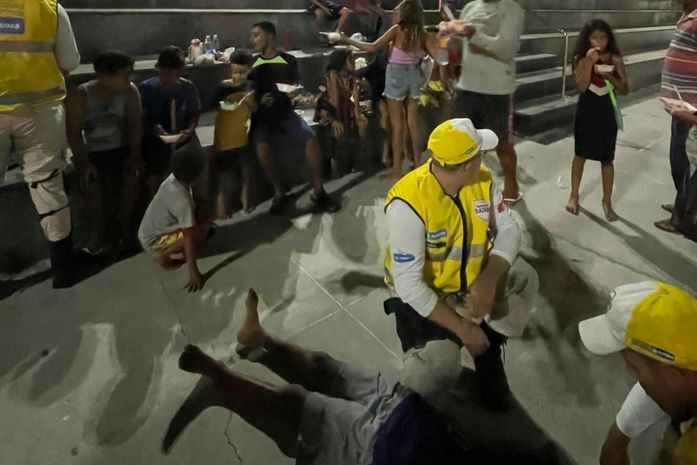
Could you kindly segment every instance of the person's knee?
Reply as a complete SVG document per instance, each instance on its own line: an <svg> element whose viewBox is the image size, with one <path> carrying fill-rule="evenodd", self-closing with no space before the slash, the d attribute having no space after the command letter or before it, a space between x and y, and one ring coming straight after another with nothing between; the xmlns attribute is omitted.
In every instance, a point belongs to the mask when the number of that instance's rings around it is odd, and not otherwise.
<svg viewBox="0 0 697 465"><path fill-rule="evenodd" d="M324 352L314 352L310 354L309 364L313 373L315 373L320 376L325 375L330 376L331 374L336 372L338 368L336 360Z"/></svg>
<svg viewBox="0 0 697 465"><path fill-rule="evenodd" d="M319 21L325 20L324 19L326 15L324 11L322 9L318 8L317 8L314 13L315 18Z"/></svg>
<svg viewBox="0 0 697 465"><path fill-rule="evenodd" d="M67 238L72 231L70 207L66 207L57 212L48 215L43 217L40 222L45 238L51 242L57 242Z"/></svg>
<svg viewBox="0 0 697 465"><path fill-rule="evenodd" d="M535 269L526 261L519 257L515 262L509 273L513 281L514 286L513 286L517 293L525 295L533 294L537 294L539 290L540 284L539 276Z"/></svg>

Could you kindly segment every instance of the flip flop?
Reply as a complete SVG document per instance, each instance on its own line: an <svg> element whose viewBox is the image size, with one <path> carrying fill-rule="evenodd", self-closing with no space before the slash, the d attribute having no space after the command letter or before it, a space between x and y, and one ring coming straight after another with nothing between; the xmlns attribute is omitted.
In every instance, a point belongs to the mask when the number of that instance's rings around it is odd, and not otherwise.
<svg viewBox="0 0 697 465"><path fill-rule="evenodd" d="M515 198L506 198L504 197L503 201L509 205L513 205L517 203L524 198L522 192L519 192L517 197Z"/></svg>

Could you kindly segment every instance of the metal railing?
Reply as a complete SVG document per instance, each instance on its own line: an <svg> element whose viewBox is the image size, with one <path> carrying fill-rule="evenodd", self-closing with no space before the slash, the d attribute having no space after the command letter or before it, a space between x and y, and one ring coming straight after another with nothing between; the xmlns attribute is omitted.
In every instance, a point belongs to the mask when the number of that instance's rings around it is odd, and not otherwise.
<svg viewBox="0 0 697 465"><path fill-rule="evenodd" d="M569 32L562 28L559 28L552 24L544 17L535 11L534 10L526 9L526 13L530 13L539 19L550 28L561 35L564 40L564 56L562 66L562 85L561 98L565 101L567 98L566 92L567 84L567 71L569 48Z"/></svg>

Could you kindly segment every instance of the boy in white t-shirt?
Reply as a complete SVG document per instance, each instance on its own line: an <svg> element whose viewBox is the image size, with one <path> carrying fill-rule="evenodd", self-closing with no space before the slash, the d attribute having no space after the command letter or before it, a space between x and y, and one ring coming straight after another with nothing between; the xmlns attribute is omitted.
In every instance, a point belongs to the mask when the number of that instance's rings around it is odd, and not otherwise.
<svg viewBox="0 0 697 465"><path fill-rule="evenodd" d="M189 144L175 151L171 160L172 174L162 183L146 211L139 228L138 237L144 249L150 253L158 264L165 270L173 270L187 263L189 271L189 280L185 287L190 292L196 292L203 287L203 279L196 262L199 249L207 237L212 225L211 220L199 214L197 218L192 185L204 170L205 156L201 147L196 144ZM179 258L182 253L185 258Z"/></svg>

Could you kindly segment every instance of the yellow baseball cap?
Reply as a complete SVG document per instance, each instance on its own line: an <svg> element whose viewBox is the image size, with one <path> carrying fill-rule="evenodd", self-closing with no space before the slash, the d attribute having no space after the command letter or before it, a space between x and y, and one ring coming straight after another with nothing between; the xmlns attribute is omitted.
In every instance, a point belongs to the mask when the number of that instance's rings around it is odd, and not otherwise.
<svg viewBox="0 0 697 465"><path fill-rule="evenodd" d="M463 163L474 157L482 150L490 150L497 147L499 140L493 131L486 129L477 129L469 118L447 120L434 129L429 138L428 148L434 158L442 165L455 165Z"/></svg>
<svg viewBox="0 0 697 465"><path fill-rule="evenodd" d="M579 322L579 332L583 343L588 350L598 355L605 355L620 351L626 348L642 354L660 362L691 370L697 371L697 309L697 299L682 289L662 282L649 281L617 287L613 292L610 307L606 314Z"/></svg>

